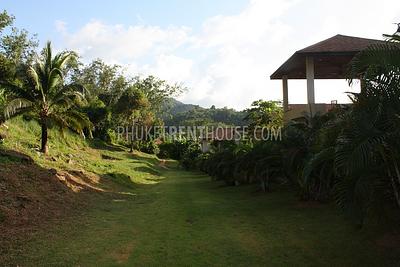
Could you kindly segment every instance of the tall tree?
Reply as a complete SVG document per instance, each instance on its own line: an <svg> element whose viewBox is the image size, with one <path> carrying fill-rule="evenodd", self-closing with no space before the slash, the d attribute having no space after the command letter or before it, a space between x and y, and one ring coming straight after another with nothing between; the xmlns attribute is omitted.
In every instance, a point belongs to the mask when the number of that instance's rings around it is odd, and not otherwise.
<svg viewBox="0 0 400 267"><path fill-rule="evenodd" d="M25 67L25 65L32 61L38 43L35 36L30 36L26 30L20 30L15 27L13 27L14 17L5 11L0 12L0 80L11 80L16 78ZM2 87L0 85L0 125L5 122L4 113L4 109L7 99L7 95ZM10 29L6 31L5 29Z"/></svg>
<svg viewBox="0 0 400 267"><path fill-rule="evenodd" d="M279 102L275 101L270 101L258 100L254 101L249 109L246 109L247 115L244 119L249 123L249 127L253 129L258 126L273 126L277 127L282 126L283 122L283 110Z"/></svg>
<svg viewBox="0 0 400 267"><path fill-rule="evenodd" d="M60 129L69 128L83 135L85 128L91 131L91 124L86 115L76 110L76 103L83 98L80 92L82 89L76 84L64 84L63 75L63 70L66 63L76 55L71 52L63 52L59 53L53 57L51 44L49 41L43 50L41 57L36 60L34 65L27 67L26 76L18 80L6 81L2 81L2 84L11 95L11 100L7 103L6 112L7 117L18 114L29 112L40 123L41 129L41 151L46 154L48 151L48 129L50 125L58 125Z"/></svg>
<svg viewBox="0 0 400 267"><path fill-rule="evenodd" d="M0 34L3 30L3 29L11 25L12 25L13 21L14 21L14 17L13 16L8 14L6 11L2 11L0 14Z"/></svg>
<svg viewBox="0 0 400 267"><path fill-rule="evenodd" d="M75 82L84 85L87 90L90 94L90 98L93 100L98 98L108 106L114 105L118 100L122 93L128 86L128 80L124 76L120 66L116 65L109 65L105 63L102 60L98 59L92 62L88 65L80 68L79 64L75 67L74 72L71 79Z"/></svg>
<svg viewBox="0 0 400 267"><path fill-rule="evenodd" d="M149 76L145 78L142 78L138 76L134 78L134 83L135 87L142 91L144 93L150 104L150 108L156 113L160 113L163 107L163 104L168 98L176 96L183 92L183 91L187 89L180 84L170 84L166 81L153 76Z"/></svg>

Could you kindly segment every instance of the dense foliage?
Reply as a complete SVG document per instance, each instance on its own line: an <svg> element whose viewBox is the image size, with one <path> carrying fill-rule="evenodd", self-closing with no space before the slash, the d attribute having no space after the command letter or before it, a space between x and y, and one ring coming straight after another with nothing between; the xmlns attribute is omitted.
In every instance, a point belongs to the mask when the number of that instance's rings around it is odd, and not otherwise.
<svg viewBox="0 0 400 267"><path fill-rule="evenodd" d="M100 60L96 60L86 65L82 63L74 52L66 51L53 55L49 42L39 55L37 51L37 43L35 36L30 37L26 30L19 30L12 26L14 18L5 11L0 14L0 126L9 118L22 114L28 114L27 118L36 119L42 127L42 140L41 151L47 153L47 131L49 127L67 128L82 134L91 134L95 137L110 142L120 142L124 144L130 144L131 148L137 147L153 153L157 152L156 146L148 142L142 142L136 141L131 138L119 138L116 130L120 127L127 127L132 125L147 126L163 124L159 118L163 102L185 90L180 84L170 84L165 81L153 76L143 77L131 77L125 74L119 65L109 65Z"/></svg>
<svg viewBox="0 0 400 267"><path fill-rule="evenodd" d="M26 30L20 30L13 26L14 21L14 17L5 11L0 13L0 76L2 81L13 79L22 71L20 68L32 62L38 42L34 36L30 36ZM0 125L5 122L4 110L8 99L3 87L0 86Z"/></svg>
<svg viewBox="0 0 400 267"><path fill-rule="evenodd" d="M245 110L246 115L244 120L248 122L249 129L253 129L258 126L258 127L262 126L279 127L283 125L283 112L282 107L280 102L274 101L268 101L258 100L253 102L250 108Z"/></svg>
<svg viewBox="0 0 400 267"><path fill-rule="evenodd" d="M166 159L167 158L177 160L180 162L181 166L187 169L195 169L197 162L198 158L202 153L199 143L197 141L193 140L179 139L181 140L167 140L159 145L159 150L157 156L160 158Z"/></svg>

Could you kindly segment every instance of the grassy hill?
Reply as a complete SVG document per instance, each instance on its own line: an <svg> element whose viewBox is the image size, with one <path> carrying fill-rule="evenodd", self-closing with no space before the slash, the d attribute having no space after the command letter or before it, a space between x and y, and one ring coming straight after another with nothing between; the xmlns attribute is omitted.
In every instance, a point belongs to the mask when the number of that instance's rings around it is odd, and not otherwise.
<svg viewBox="0 0 400 267"><path fill-rule="evenodd" d="M125 186L127 185L126 181L142 184L152 183L148 179L148 175L143 172L134 171L136 167L148 168L148 172L157 172L148 167L147 162L134 161L136 156L126 152L126 148L120 146L110 145L98 140L85 140L81 137L73 133L66 132L62 135L57 129L50 129L49 144L49 152L47 156L39 152L39 145L40 129L38 125L35 121L26 121L21 118L17 118L7 123L8 127L7 136L2 145L3 148L22 153L32 158L35 163L42 167L49 168L53 168L58 171L70 171L74 172L79 171L86 173L93 173L106 180L110 180L113 182L121 183ZM148 161L157 162L156 158L152 156L137 152L138 157L143 157ZM126 161L136 162L135 168L126 168ZM106 184L101 184L100 187L105 190L109 189ZM1 157L0 162L11 160L6 157Z"/></svg>
<svg viewBox="0 0 400 267"><path fill-rule="evenodd" d="M63 137L58 130L51 129L49 142L50 146L49 154L45 156L39 152L39 143L40 129L36 121L26 121L21 118L16 118L7 123L8 130L2 129L2 134L7 136L0 146L0 237L2 241L0 245L0 262L2 262L2 256L9 254L9 249L15 245L26 240L28 235L46 225L86 210L95 202L110 198L115 194L130 195L134 189L144 185L157 183L160 173L159 161L154 156L141 153L128 153L126 149L122 147L108 145L100 141L84 140L79 136L69 132L65 132Z"/></svg>

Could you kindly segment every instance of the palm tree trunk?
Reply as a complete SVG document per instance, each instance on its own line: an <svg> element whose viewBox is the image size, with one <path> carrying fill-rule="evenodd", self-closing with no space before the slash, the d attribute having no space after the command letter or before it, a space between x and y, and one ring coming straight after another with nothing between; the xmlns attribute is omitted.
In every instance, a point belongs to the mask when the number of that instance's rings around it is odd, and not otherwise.
<svg viewBox="0 0 400 267"><path fill-rule="evenodd" d="M130 153L131 153L135 150L133 149L134 147L134 130L135 120L136 119L132 118L132 123L131 132L132 130L130 141Z"/></svg>
<svg viewBox="0 0 400 267"><path fill-rule="evenodd" d="M131 138L130 147L130 153L133 153L134 149L133 150L134 146L134 142Z"/></svg>
<svg viewBox="0 0 400 267"><path fill-rule="evenodd" d="M41 126L41 151L42 153L47 154L48 152L48 128L47 123L45 119L42 119Z"/></svg>

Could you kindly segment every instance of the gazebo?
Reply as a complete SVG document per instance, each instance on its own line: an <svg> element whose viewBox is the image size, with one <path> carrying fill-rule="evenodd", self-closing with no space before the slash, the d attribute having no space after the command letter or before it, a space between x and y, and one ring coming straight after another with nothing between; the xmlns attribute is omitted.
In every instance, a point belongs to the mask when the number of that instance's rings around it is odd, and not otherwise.
<svg viewBox="0 0 400 267"><path fill-rule="evenodd" d="M314 85L314 79L346 79L346 68L348 64L357 53L371 45L384 42L381 40L370 39L348 36L338 34L332 37L307 47L296 52L269 77L273 80L282 79L283 93L283 106L285 113L285 119L290 119L304 112L309 112L311 116L317 112L325 112L328 108L326 104L319 104L315 103ZM307 79L307 105L293 104L294 108L290 108L288 100L288 79ZM297 110L290 115L292 109Z"/></svg>

